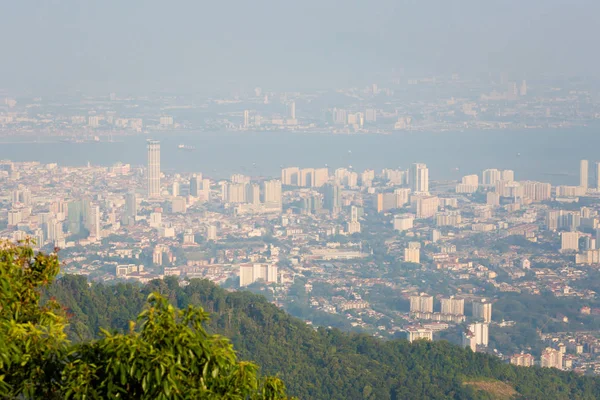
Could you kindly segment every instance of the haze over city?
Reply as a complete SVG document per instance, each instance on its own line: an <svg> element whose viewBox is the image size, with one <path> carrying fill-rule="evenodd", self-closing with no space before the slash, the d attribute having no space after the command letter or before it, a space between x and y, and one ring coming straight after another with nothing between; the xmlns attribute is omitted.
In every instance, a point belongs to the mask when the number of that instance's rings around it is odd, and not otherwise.
<svg viewBox="0 0 600 400"><path fill-rule="evenodd" d="M600 6L594 0L473 1L341 1L337 0L289 2L274 1L213 3L182 1L167 4L157 0L124 2L112 0L100 2L64 1L28 1L5 4L0 15L0 32L5 39L0 74L0 86L24 93L50 94L63 91L89 90L95 93L117 91L135 94L235 90L260 86L275 90L315 89L364 84L404 72L421 76L456 73L486 76L491 72L517 73L529 78L543 74L598 76L598 55L593 49L600 33L595 18Z"/></svg>
<svg viewBox="0 0 600 400"><path fill-rule="evenodd" d="M116 381L135 398L171 398L170 393L244 393L242 398L411 398L600 398L600 154L599 2L592 1L336 1L179 2L105 1L15 1L0 8L0 35L4 38L0 74L0 286L14 290L0 298L0 353L14 355L19 371L0 363L0 397L24 397L30 387L59 396L110 397ZM35 375L29 348L3 347L5 343L27 343L11 326L43 321L40 305L49 304L68 343L48 344L35 363L57 361L56 376ZM191 357L171 368L156 364L155 348L164 350L164 359L179 360L180 348L153 347L151 340L169 332L148 333L155 311L190 340L188 350L222 348L216 333L231 340L237 355ZM119 379L105 374L80 351L59 352L84 343L101 347L122 340L148 364L134 367L130 355L104 353L96 359L111 365L124 356ZM201 307L215 317L192 329L168 307ZM240 370L237 359L255 361L261 369L243 389L231 383ZM215 369L209 390L202 359L227 359L236 365ZM38 268L43 279L22 284L23 272ZM35 304L23 318L19 303ZM155 383L140 382L144 367ZM117 331L115 342L99 330Z"/></svg>

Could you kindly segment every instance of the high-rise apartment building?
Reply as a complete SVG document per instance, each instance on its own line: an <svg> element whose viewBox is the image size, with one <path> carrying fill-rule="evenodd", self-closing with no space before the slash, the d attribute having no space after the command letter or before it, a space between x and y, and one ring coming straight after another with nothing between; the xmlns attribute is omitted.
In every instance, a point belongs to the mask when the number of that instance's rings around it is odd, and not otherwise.
<svg viewBox="0 0 600 400"><path fill-rule="evenodd" d="M175 197L180 195L180 183L176 181L172 183L171 194L171 195Z"/></svg>
<svg viewBox="0 0 600 400"><path fill-rule="evenodd" d="M14 209L16 210L9 210L8 215L8 225L11 226L15 226L21 222L22 220L22 214L21 210Z"/></svg>
<svg viewBox="0 0 600 400"><path fill-rule="evenodd" d="M161 116L159 119L159 124L164 127L171 126L174 124L174 120L173 116L172 116L164 115L166 116Z"/></svg>
<svg viewBox="0 0 600 400"><path fill-rule="evenodd" d="M370 169L367 169L360 174L360 185L364 187L371 187L372 183L375 178L375 171Z"/></svg>
<svg viewBox="0 0 600 400"><path fill-rule="evenodd" d="M580 163L580 185L578 185L586 190L587 190L589 181L588 179L589 165L588 160L581 160Z"/></svg>
<svg viewBox="0 0 600 400"><path fill-rule="evenodd" d="M567 251L571 250L576 251L579 249L579 232L561 232L561 251Z"/></svg>
<svg viewBox="0 0 600 400"><path fill-rule="evenodd" d="M199 197L200 194L202 190L203 184L203 175L200 173L196 173L198 174L193 174L190 178L190 187L189 194L194 197Z"/></svg>
<svg viewBox="0 0 600 400"><path fill-rule="evenodd" d="M314 171L314 182L313 186L316 187L321 187L326 184L329 179L329 172L328 168L316 168Z"/></svg>
<svg viewBox="0 0 600 400"><path fill-rule="evenodd" d="M246 203L246 199L247 191L246 189L247 185L246 183L227 183L224 185L226 196L225 194L226 202L231 203Z"/></svg>
<svg viewBox="0 0 600 400"><path fill-rule="evenodd" d="M457 226L461 224L462 220L461 215L459 211L448 211L442 212L436 214L435 218L436 226L440 227L445 226Z"/></svg>
<svg viewBox="0 0 600 400"><path fill-rule="evenodd" d="M314 185L314 176L315 170L312 168L304 168L300 170L299 179L299 186L306 187L313 187Z"/></svg>
<svg viewBox="0 0 600 400"><path fill-rule="evenodd" d="M289 119L295 120L296 118L296 106L295 101L290 101L287 106L288 116Z"/></svg>
<svg viewBox="0 0 600 400"><path fill-rule="evenodd" d="M596 189L600 191L600 162L596 162L595 165L594 172L595 170L594 179Z"/></svg>
<svg viewBox="0 0 600 400"><path fill-rule="evenodd" d="M156 140L148 140L147 144L148 156L147 174L148 182L147 189L148 187L148 198L156 198L160 197L160 142Z"/></svg>
<svg viewBox="0 0 600 400"><path fill-rule="evenodd" d="M535 361L534 357L530 354L524 353L518 353L510 357L510 364L518 366L529 367L534 366L535 362Z"/></svg>
<svg viewBox="0 0 600 400"><path fill-rule="evenodd" d="M540 360L540 366L543 368L552 368L563 369L563 353L559 350L548 347L542 352Z"/></svg>
<svg viewBox="0 0 600 400"><path fill-rule="evenodd" d="M501 180L505 181L510 182L514 181L514 171L512 170L503 170L501 173Z"/></svg>
<svg viewBox="0 0 600 400"><path fill-rule="evenodd" d="M376 122L377 118L377 113L376 109L366 109L365 114L365 121L368 122Z"/></svg>
<svg viewBox="0 0 600 400"><path fill-rule="evenodd" d="M244 128L248 128L250 124L249 119L249 112L248 110L244 110L243 117L243 126Z"/></svg>
<svg viewBox="0 0 600 400"><path fill-rule="evenodd" d="M419 242L409 242L408 247L404 249L404 261L407 262L416 263L420 263L420 247L421 247Z"/></svg>
<svg viewBox="0 0 600 400"><path fill-rule="evenodd" d="M497 181L502 179L502 174L500 170L496 169L487 169L483 171L482 180L482 184L488 186L493 186L495 185Z"/></svg>
<svg viewBox="0 0 600 400"><path fill-rule="evenodd" d="M409 181L410 187L413 193L429 193L429 172L426 164L420 163L413 163L410 168L410 172Z"/></svg>
<svg viewBox="0 0 600 400"><path fill-rule="evenodd" d="M263 203L267 204L273 207L282 208L282 197L281 180L270 180L263 182Z"/></svg>
<svg viewBox="0 0 600 400"><path fill-rule="evenodd" d="M101 239L100 211L99 205L88 205L86 212L85 218L86 224L86 228L89 232L89 236L97 239Z"/></svg>
<svg viewBox="0 0 600 400"><path fill-rule="evenodd" d="M408 204L410 199L410 189L406 188L400 188L394 190L395 200L395 207L393 208L401 208Z"/></svg>
<svg viewBox="0 0 600 400"><path fill-rule="evenodd" d="M300 182L300 168L296 167L288 167L282 169L281 174L281 180L283 185L292 186L299 186Z"/></svg>
<svg viewBox="0 0 600 400"><path fill-rule="evenodd" d="M482 345L487 347L489 339L489 324L485 323L478 322L474 323L468 325L468 331L475 335L475 341L476 345Z"/></svg>
<svg viewBox="0 0 600 400"><path fill-rule="evenodd" d="M347 110L334 108L332 112L332 119L334 124L343 125L347 124L348 114L347 115Z"/></svg>
<svg viewBox="0 0 600 400"><path fill-rule="evenodd" d="M173 197L171 200L171 212L174 213L186 213L187 209L186 199L183 197L178 197Z"/></svg>
<svg viewBox="0 0 600 400"><path fill-rule="evenodd" d="M410 311L412 312L433 313L433 296L429 295L425 293L421 293L417 295L410 296Z"/></svg>
<svg viewBox="0 0 600 400"><path fill-rule="evenodd" d="M445 298L441 299L441 313L445 314L458 315L464 315L464 299L458 299L453 296L449 298Z"/></svg>
<svg viewBox="0 0 600 400"><path fill-rule="evenodd" d="M135 218L136 215L137 217L137 200L136 193L132 191L126 194L125 203L125 212L127 217L131 217Z"/></svg>
<svg viewBox="0 0 600 400"><path fill-rule="evenodd" d="M250 177L247 176L242 174L234 174L230 176L231 183L250 183Z"/></svg>
<svg viewBox="0 0 600 400"><path fill-rule="evenodd" d="M374 205L377 211L378 212L382 212L397 208L397 197L395 193L391 193L379 193L375 196L374 201Z"/></svg>
<svg viewBox="0 0 600 400"><path fill-rule="evenodd" d="M211 225L206 228L206 236L207 240L211 240L213 241L217 240L217 228L215 225Z"/></svg>
<svg viewBox="0 0 600 400"><path fill-rule="evenodd" d="M324 208L328 210L333 213L338 213L341 209L342 204L341 195L341 189L338 185L332 184L328 184L324 186Z"/></svg>
<svg viewBox="0 0 600 400"><path fill-rule="evenodd" d="M539 182L531 181L521 181L520 183L522 190L523 197L527 198L534 202L549 200L551 197L551 185L548 183Z"/></svg>
<svg viewBox="0 0 600 400"><path fill-rule="evenodd" d="M433 217L437 213L439 206L439 198L436 196L419 196L414 198L415 205L414 210L415 208L417 218L421 218L424 219Z"/></svg>
<svg viewBox="0 0 600 400"><path fill-rule="evenodd" d="M393 226L394 230L400 231L400 232L408 230L413 228L414 222L414 216L404 214L406 215L396 215L394 218L393 222Z"/></svg>
<svg viewBox="0 0 600 400"><path fill-rule="evenodd" d="M473 301L472 306L472 310L473 318L481 320L485 323L490 323L492 314L492 303L488 302L485 298L481 300L477 300Z"/></svg>
<svg viewBox="0 0 600 400"><path fill-rule="evenodd" d="M415 340L425 339L426 340L433 341L433 332L431 329L427 329L422 327L407 327L404 331L406 334L406 339L411 343Z"/></svg>
<svg viewBox="0 0 600 400"><path fill-rule="evenodd" d="M348 234L360 233L361 229L361 225L358 219L359 212L358 211L358 207L354 206L351 206L350 220L347 224L347 230Z"/></svg>
<svg viewBox="0 0 600 400"><path fill-rule="evenodd" d="M246 184L246 201L251 204L260 204L260 187L257 183Z"/></svg>
<svg viewBox="0 0 600 400"><path fill-rule="evenodd" d="M470 348L474 353L477 349L477 346L476 335L468 329L462 332L462 347L466 348Z"/></svg>
<svg viewBox="0 0 600 400"><path fill-rule="evenodd" d="M68 230L71 234L76 235L80 233L82 229L83 225L83 201L72 201L68 203L67 221L68 223Z"/></svg>
<svg viewBox="0 0 600 400"><path fill-rule="evenodd" d="M473 175L469 175L462 177L461 183L457 184L456 189L456 193L473 193L477 191L479 183L479 179L478 175L474 174Z"/></svg>
<svg viewBox="0 0 600 400"><path fill-rule="evenodd" d="M267 283L277 283L278 268L276 264L254 263L250 263L246 264L242 264L239 266L240 270L240 286L243 287L251 284L259 280L262 280Z"/></svg>
<svg viewBox="0 0 600 400"><path fill-rule="evenodd" d="M89 116L88 119L88 126L92 128L95 128L99 127L99 123L100 119L99 116Z"/></svg>

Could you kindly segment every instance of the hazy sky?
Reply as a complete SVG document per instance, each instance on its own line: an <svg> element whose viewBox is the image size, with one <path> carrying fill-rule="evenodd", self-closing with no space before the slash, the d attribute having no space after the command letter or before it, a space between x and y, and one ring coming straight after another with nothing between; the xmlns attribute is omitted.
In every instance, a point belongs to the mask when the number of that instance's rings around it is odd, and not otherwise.
<svg viewBox="0 0 600 400"><path fill-rule="evenodd" d="M0 65L0 88L48 92L78 89L108 91L200 90L240 86L288 89L326 87L376 81L378 76L390 76L395 71L433 73L505 71L528 75L538 73L599 74L600 0L413 0L312 0L298 1L276 0L195 1L161 0L39 0L0 0L0 34L2 38Z"/></svg>

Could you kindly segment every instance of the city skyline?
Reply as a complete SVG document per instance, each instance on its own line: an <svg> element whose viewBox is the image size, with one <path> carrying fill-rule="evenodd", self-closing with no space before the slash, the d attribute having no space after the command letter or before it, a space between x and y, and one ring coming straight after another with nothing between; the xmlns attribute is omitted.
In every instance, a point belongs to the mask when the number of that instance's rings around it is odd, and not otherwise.
<svg viewBox="0 0 600 400"><path fill-rule="evenodd" d="M103 313L122 325L150 288L167 294L161 307L202 304L216 317L203 325L236 333L234 343L272 351L271 341L286 335L324 341L308 346L302 339L287 343L290 354L300 345L322 369L335 363L333 383L339 385L339 372L367 371L354 381L342 382L364 398L386 397L378 386L393 385L388 397L406 397L405 384L417 371L426 381L420 397L469 394L478 397L482 385L496 386L529 398L533 392L510 377L534 376L558 386L550 367L569 372L567 394L600 392L600 81L600 55L596 54L600 2L551 0L481 2L473 0L419 2L318 0L211 3L107 0L101 3L66 0L57 2L11 2L0 12L0 33L4 38L0 78L0 235L8 269L27 279L38 266L55 268L40 284L46 285L58 272L66 290L88 289L116 297ZM410 357L422 358L438 368L446 357L462 370L428 379ZM92 338L102 318L91 316L64 328L67 337ZM94 299L78 305L79 292L63 311L77 315L102 303ZM371 356L376 353L408 365L390 367ZM208 339L198 327L181 326L185 335ZM254 388L266 393L279 383L267 379ZM432 382L454 386L441 392L424 388ZM246 353L277 365L278 356ZM145 338L146 324L129 333ZM332 329L353 333L350 341ZM312 385L292 383L316 394ZM205 288L217 301L206 300Z"/></svg>

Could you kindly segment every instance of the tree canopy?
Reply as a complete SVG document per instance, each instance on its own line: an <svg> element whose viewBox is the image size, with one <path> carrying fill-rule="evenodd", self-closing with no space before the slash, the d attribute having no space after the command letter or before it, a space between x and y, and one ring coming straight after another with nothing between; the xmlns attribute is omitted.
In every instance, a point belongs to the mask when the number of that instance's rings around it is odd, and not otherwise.
<svg viewBox="0 0 600 400"><path fill-rule="evenodd" d="M87 399L121 398L126 399L180 399L189 398L224 399L286 399L286 388L282 381L273 377L259 377L256 364L238 360L229 340L221 336L208 333L203 325L209 321L209 314L200 307L191 305L179 310L158 292L148 294L145 304L135 321L128 321L128 330L119 332L100 329L97 338L73 342L67 337L68 323L67 313L53 297L41 303L41 291L54 281L60 266L57 254L34 253L28 243L17 245L2 241L0 245L0 398Z"/></svg>

